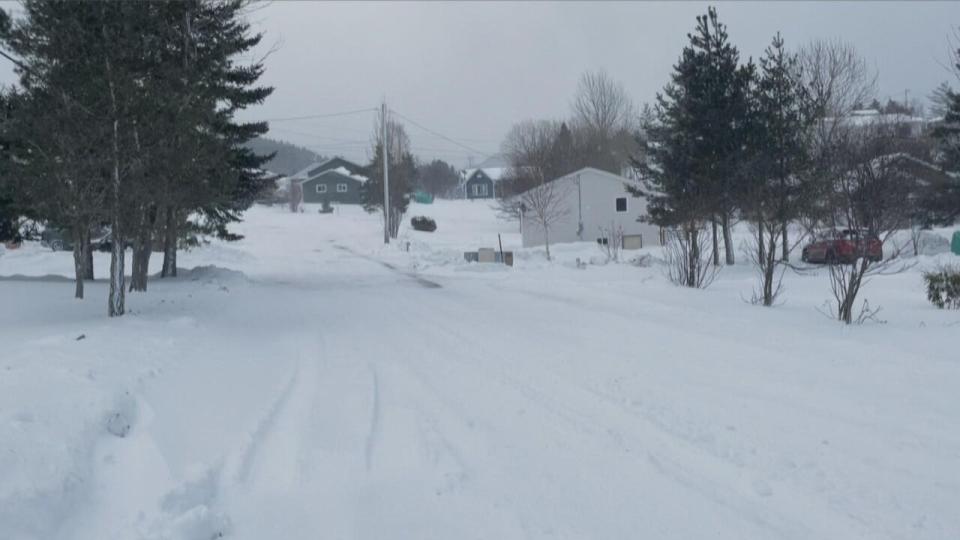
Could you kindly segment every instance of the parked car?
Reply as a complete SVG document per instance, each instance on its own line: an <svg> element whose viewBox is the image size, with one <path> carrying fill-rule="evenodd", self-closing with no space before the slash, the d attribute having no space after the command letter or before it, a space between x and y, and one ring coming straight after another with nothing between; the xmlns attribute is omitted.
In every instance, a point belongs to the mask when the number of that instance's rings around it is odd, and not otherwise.
<svg viewBox="0 0 960 540"><path fill-rule="evenodd" d="M109 231L98 240L91 240L92 245L98 250L102 252L110 252L112 249L112 233ZM132 240L126 239L124 242L124 249L132 249L134 244Z"/></svg>
<svg viewBox="0 0 960 540"><path fill-rule="evenodd" d="M49 248L55 251L73 251L73 236L71 230L64 228L52 227L48 227L40 234L41 245ZM91 244L95 250L104 251L110 251L112 244L112 238L110 230L106 228L94 230L91 234ZM132 248L132 242L129 240L125 241L125 248Z"/></svg>
<svg viewBox="0 0 960 540"><path fill-rule="evenodd" d="M66 229L51 227L47 227L42 232L40 236L41 245L49 248L55 251L69 251L73 249L73 241L71 232Z"/></svg>
<svg viewBox="0 0 960 540"><path fill-rule="evenodd" d="M830 230L825 232L812 242L803 248L801 257L804 262L822 264L851 264L860 258L866 258L871 261L877 262L883 259L882 243L877 236L863 230L845 229L843 230Z"/></svg>

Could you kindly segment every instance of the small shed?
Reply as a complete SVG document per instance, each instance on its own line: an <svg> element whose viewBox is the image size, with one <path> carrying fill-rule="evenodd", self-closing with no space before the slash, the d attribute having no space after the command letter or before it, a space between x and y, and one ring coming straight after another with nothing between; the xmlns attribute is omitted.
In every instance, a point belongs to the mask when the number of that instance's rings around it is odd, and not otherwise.
<svg viewBox="0 0 960 540"><path fill-rule="evenodd" d="M559 216L549 229L550 244L585 241L606 244L615 233L621 239L623 249L635 249L662 244L662 235L660 227L646 221L647 207L645 198L634 196L627 191L627 185L637 185L636 181L591 167L587 167L551 181L550 185L558 199L555 210ZM525 208L522 223L522 241L524 247L539 246L545 244L545 232L534 216L533 209Z"/></svg>

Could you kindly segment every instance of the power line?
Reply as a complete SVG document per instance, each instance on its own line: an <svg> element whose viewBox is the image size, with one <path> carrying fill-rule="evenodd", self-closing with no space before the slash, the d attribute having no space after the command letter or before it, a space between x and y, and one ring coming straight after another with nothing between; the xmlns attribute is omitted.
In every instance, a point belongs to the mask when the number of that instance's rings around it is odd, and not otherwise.
<svg viewBox="0 0 960 540"><path fill-rule="evenodd" d="M369 141L358 139L350 139L320 135L299 131L285 129L283 128L271 128L270 131L296 135L320 140L331 141L335 143L346 143L369 144Z"/></svg>
<svg viewBox="0 0 960 540"><path fill-rule="evenodd" d="M433 135L474 153L479 154L483 157L487 158L491 157L491 154L478 150L440 133L428 128L406 116L392 109L391 112L415 126Z"/></svg>
<svg viewBox="0 0 960 540"><path fill-rule="evenodd" d="M277 122L294 121L314 119L340 117L369 112L375 112L377 108L365 108L350 111L346 111L334 113L307 115L301 116L267 119L261 120L267 122Z"/></svg>

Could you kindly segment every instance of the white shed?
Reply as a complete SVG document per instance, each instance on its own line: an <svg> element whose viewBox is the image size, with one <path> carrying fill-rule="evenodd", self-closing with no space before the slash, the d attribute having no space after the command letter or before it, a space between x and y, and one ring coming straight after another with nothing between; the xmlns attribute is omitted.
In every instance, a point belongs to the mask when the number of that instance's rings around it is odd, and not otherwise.
<svg viewBox="0 0 960 540"><path fill-rule="evenodd" d="M550 244L583 241L595 242L607 239L612 229L622 231L624 248L629 249L661 244L661 231L657 225L640 221L646 214L646 199L632 195L626 191L626 185L637 185L636 181L597 169L588 167L551 181L551 188L559 199L556 205L560 215L549 228ZM532 209L526 207L522 221L522 239L524 248L545 244L543 228L535 218Z"/></svg>

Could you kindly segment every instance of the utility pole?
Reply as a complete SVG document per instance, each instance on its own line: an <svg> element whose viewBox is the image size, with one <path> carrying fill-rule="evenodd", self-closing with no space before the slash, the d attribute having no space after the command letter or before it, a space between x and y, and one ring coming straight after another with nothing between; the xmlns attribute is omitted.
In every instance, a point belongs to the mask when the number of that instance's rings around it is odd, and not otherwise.
<svg viewBox="0 0 960 540"><path fill-rule="evenodd" d="M382 148L384 197L383 198L384 220L384 243L389 245L390 237L390 217L389 192L389 175L388 171L389 165L388 138L387 117L387 107L385 99L381 107L382 120Z"/></svg>

